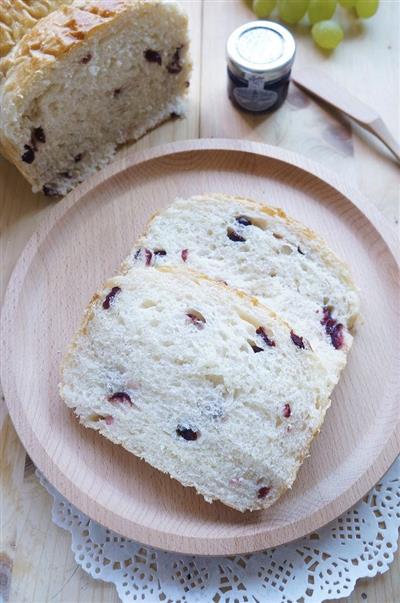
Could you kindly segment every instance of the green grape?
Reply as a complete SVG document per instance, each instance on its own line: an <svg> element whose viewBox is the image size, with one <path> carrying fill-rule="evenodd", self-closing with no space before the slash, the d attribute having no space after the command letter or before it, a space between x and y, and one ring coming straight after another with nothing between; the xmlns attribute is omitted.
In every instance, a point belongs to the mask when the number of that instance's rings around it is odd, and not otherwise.
<svg viewBox="0 0 400 603"><path fill-rule="evenodd" d="M264 18L268 17L274 8L276 4L276 0L253 0L252 9L255 14L258 18Z"/></svg>
<svg viewBox="0 0 400 603"><path fill-rule="evenodd" d="M295 24L302 19L306 12L310 0L278 0L278 9L280 18L285 22L291 25Z"/></svg>
<svg viewBox="0 0 400 603"><path fill-rule="evenodd" d="M343 7L347 9L350 9L354 7L356 3L356 0L338 0L339 4Z"/></svg>
<svg viewBox="0 0 400 603"><path fill-rule="evenodd" d="M325 49L333 49L337 47L339 43L343 40L344 34L342 29L339 24L334 21L330 20L323 20L313 25L311 32L313 38L317 45Z"/></svg>
<svg viewBox="0 0 400 603"><path fill-rule="evenodd" d="M310 0L308 10L308 17L311 24L314 24L320 21L325 20L329 20L333 15L335 11L336 7L336 0Z"/></svg>
<svg viewBox="0 0 400 603"><path fill-rule="evenodd" d="M369 18L373 16L378 10L379 0L356 0L355 6L357 15L361 18Z"/></svg>

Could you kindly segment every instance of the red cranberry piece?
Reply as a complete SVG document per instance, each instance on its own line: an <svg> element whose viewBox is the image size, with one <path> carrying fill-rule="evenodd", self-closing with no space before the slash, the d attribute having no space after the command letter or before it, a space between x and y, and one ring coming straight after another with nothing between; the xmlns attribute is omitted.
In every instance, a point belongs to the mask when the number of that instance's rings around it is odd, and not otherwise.
<svg viewBox="0 0 400 603"><path fill-rule="evenodd" d="M237 215L236 220L239 224L243 226L247 226L252 225L252 223L251 219L245 216L238 216Z"/></svg>
<svg viewBox="0 0 400 603"><path fill-rule="evenodd" d="M291 415L291 408L289 404L287 402L284 406L283 411L283 415L285 418L289 418Z"/></svg>
<svg viewBox="0 0 400 603"><path fill-rule="evenodd" d="M178 425L176 430L176 434L180 437L181 437L187 441L195 441L200 436L200 432L198 431L192 430L194 429L183 427L185 426Z"/></svg>
<svg viewBox="0 0 400 603"><path fill-rule="evenodd" d="M34 150L31 146L26 144L24 147L25 150L21 157L22 161L23 161L29 164L33 163L33 162L35 158L35 154Z"/></svg>
<svg viewBox="0 0 400 603"><path fill-rule="evenodd" d="M144 256L144 261L146 266L150 266L152 261L153 254L152 254L151 250L150 250L146 248L142 250L142 248L140 248L135 252L134 259L137 260L141 255L143 250Z"/></svg>
<svg viewBox="0 0 400 603"><path fill-rule="evenodd" d="M170 62L169 63L166 68L169 73L172 74L177 74L181 72L182 68L180 53L181 49L184 47L182 46L178 47L177 47Z"/></svg>
<svg viewBox="0 0 400 603"><path fill-rule="evenodd" d="M161 56L159 52L151 49L146 49L148 50L144 51L144 56L147 61L152 63L156 63L160 65L162 64L162 60Z"/></svg>
<svg viewBox="0 0 400 603"><path fill-rule="evenodd" d="M105 422L107 425L111 425L112 424L114 420L113 416L109 415L105 417Z"/></svg>
<svg viewBox="0 0 400 603"><path fill-rule="evenodd" d="M234 230L232 228L228 228L227 231L227 235L230 240L234 242L245 242L246 240L245 238L240 235Z"/></svg>
<svg viewBox="0 0 400 603"><path fill-rule="evenodd" d="M83 64L87 64L92 58L92 54L90 53L88 53L80 59L80 63Z"/></svg>
<svg viewBox="0 0 400 603"><path fill-rule="evenodd" d="M206 322L206 320L201 314L187 313L186 315L190 322L200 330L203 329Z"/></svg>
<svg viewBox="0 0 400 603"><path fill-rule="evenodd" d="M253 352L256 353L266 351L262 348L261 348L254 344L250 344L252 349L253 349Z"/></svg>
<svg viewBox="0 0 400 603"><path fill-rule="evenodd" d="M117 287L113 287L104 300L102 305L103 309L109 309L111 305L114 301L115 296L121 291L120 287L116 286Z"/></svg>
<svg viewBox="0 0 400 603"><path fill-rule="evenodd" d="M188 257L188 249L183 249L181 252L181 257L184 262L186 262Z"/></svg>
<svg viewBox="0 0 400 603"><path fill-rule="evenodd" d="M266 497L269 493L271 489L272 488L264 486L260 488L257 493L257 497L258 499L262 499Z"/></svg>
<svg viewBox="0 0 400 603"><path fill-rule="evenodd" d="M322 309L323 313L323 317L321 321L322 326L323 325L326 325L329 320L332 320L331 309L330 307L326 306L325 305Z"/></svg>
<svg viewBox="0 0 400 603"><path fill-rule="evenodd" d="M162 249L155 249L154 251L154 255L159 256L166 256L167 254L166 250Z"/></svg>
<svg viewBox="0 0 400 603"><path fill-rule="evenodd" d="M331 338L332 345L333 345L335 349L339 349L343 346L344 342L344 334L343 330L344 328L343 324L337 323L330 334Z"/></svg>
<svg viewBox="0 0 400 603"><path fill-rule="evenodd" d="M293 330L290 333L291 338L294 344L301 349L305 349L305 346L303 338L295 334Z"/></svg>
<svg viewBox="0 0 400 603"><path fill-rule="evenodd" d="M300 247L300 245L298 245L297 248L298 253L302 255L306 255L305 254Z"/></svg>
<svg viewBox="0 0 400 603"><path fill-rule="evenodd" d="M323 306L323 317L320 323L325 326L326 333L330 336L332 345L337 349L339 349L343 346L344 342L344 334L343 330L344 328L343 324L337 322L337 320L332 317L332 308L328 306Z"/></svg>
<svg viewBox="0 0 400 603"><path fill-rule="evenodd" d="M134 406L130 396L125 392L117 392L108 397L108 401L112 403L126 403L130 406Z"/></svg>
<svg viewBox="0 0 400 603"><path fill-rule="evenodd" d="M77 153L79 154L75 155L74 159L75 163L80 162L82 160L83 154L81 153Z"/></svg>
<svg viewBox="0 0 400 603"><path fill-rule="evenodd" d="M53 186L45 184L44 186L43 184L42 190L45 195L49 197L59 196L59 191Z"/></svg>
<svg viewBox="0 0 400 603"><path fill-rule="evenodd" d="M264 327L261 326L257 328L256 332L263 340L269 347L275 347L276 345L275 341L270 339L265 331Z"/></svg>

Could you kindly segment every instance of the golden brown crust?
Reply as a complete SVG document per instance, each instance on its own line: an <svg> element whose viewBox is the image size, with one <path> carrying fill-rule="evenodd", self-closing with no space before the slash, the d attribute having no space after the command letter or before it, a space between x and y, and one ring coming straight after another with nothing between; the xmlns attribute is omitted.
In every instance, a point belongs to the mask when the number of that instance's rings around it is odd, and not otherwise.
<svg viewBox="0 0 400 603"><path fill-rule="evenodd" d="M57 9L62 5L69 5L74 0L0 0L0 59L4 58L13 48L17 43L38 21Z"/></svg>
<svg viewBox="0 0 400 603"><path fill-rule="evenodd" d="M6 90L10 90L14 87L23 88L41 74L41 70L52 64L55 58L59 58L74 48L91 39L97 32L111 21L127 11L145 5L145 0L94 0L76 3L72 6L62 6L41 19L21 38L11 56L1 64L4 77L10 75L10 80L4 83Z"/></svg>

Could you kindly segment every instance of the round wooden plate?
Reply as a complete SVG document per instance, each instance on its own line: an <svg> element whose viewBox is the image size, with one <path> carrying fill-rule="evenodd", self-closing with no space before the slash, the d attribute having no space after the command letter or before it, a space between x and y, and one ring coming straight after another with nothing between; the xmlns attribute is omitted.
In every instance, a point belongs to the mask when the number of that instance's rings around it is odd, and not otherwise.
<svg viewBox="0 0 400 603"><path fill-rule="evenodd" d="M336 176L292 153L252 142L202 140L170 144L142 153L131 152L76 189L45 216L39 230L28 243L11 277L2 314L3 346L2 377L8 408L18 433L29 455L54 486L83 512L118 533L153 546L184 553L217 555L249 552L284 543L317 529L349 508L373 486L399 453L399 410L396 387L399 349L398 285L394 235L375 210ZM361 292L363 319L346 368L334 395L323 429L312 445L311 455L304 463L292 490L268 511L242 514L217 503L209 505L191 488L185 488L93 431L82 427L58 396L59 366L65 349L93 292L104 279L113 274L152 214L179 196L188 196L208 191L244 195L280 207L321 234L341 257L348 261Z"/></svg>

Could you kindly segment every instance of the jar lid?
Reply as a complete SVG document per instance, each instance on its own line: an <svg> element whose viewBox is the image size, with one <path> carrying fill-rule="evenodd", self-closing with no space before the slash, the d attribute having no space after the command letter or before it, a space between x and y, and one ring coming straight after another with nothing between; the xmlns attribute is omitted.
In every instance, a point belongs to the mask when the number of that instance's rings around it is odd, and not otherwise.
<svg viewBox="0 0 400 603"><path fill-rule="evenodd" d="M244 79L254 76L262 77L266 82L281 78L289 72L293 64L295 53L295 42L293 36L285 27L270 21L257 20L243 25L235 30L228 39L226 48L228 64L233 73Z"/></svg>

